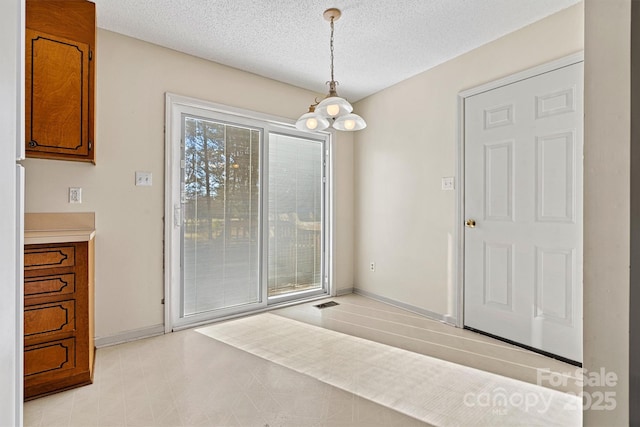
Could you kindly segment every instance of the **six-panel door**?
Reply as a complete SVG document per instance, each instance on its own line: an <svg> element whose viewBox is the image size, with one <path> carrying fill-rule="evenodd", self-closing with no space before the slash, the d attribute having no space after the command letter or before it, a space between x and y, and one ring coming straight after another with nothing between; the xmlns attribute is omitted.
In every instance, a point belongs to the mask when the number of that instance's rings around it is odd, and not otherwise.
<svg viewBox="0 0 640 427"><path fill-rule="evenodd" d="M582 62L465 98L465 217L475 221L475 227L465 227L464 316L465 326L579 362L582 358L582 78Z"/></svg>

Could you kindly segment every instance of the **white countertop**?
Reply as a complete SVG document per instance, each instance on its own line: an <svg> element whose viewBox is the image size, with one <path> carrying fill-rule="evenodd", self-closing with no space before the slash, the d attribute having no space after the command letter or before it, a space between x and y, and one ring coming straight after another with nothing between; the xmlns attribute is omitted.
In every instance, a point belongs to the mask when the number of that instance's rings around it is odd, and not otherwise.
<svg viewBox="0 0 640 427"><path fill-rule="evenodd" d="M95 237L95 213L25 213L25 221L24 244L39 244L60 243L89 241Z"/></svg>

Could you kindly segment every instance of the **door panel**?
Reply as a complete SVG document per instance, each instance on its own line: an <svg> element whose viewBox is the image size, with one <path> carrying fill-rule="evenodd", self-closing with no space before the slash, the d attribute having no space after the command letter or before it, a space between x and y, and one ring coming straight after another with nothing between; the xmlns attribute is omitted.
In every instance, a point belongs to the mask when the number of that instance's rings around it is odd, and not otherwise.
<svg viewBox="0 0 640 427"><path fill-rule="evenodd" d="M483 284L484 298L483 303L497 309L512 311L512 307L513 281L513 246L508 244L492 243L484 242L484 280Z"/></svg>
<svg viewBox="0 0 640 427"><path fill-rule="evenodd" d="M578 63L465 98L465 217L475 220L476 227L465 228L464 321L466 326L576 361L582 361L582 73L582 63Z"/></svg>
<svg viewBox="0 0 640 427"><path fill-rule="evenodd" d="M574 321L572 313L573 309L573 290L575 286L574 279L575 251L570 248L564 249L550 249L537 247L536 252L536 261L535 300L536 317L567 325L571 325Z"/></svg>
<svg viewBox="0 0 640 427"><path fill-rule="evenodd" d="M544 222L567 222L571 223L575 221L574 213L576 202L576 178L574 173L576 160L575 151L575 132L564 132L564 133L542 136L537 138L536 145L536 204L537 220Z"/></svg>
<svg viewBox="0 0 640 427"><path fill-rule="evenodd" d="M484 148L484 160L485 180L486 184L484 189L485 211L485 218L496 221L513 221L513 145L514 141L501 142L486 144Z"/></svg>

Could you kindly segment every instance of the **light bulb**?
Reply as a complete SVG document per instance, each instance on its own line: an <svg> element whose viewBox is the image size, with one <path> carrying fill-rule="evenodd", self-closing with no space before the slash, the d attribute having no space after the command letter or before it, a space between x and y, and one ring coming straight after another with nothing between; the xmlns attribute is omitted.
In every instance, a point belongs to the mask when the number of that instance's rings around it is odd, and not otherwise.
<svg viewBox="0 0 640 427"><path fill-rule="evenodd" d="M331 104L327 106L327 114L331 116L335 116L339 114L340 109L339 105L335 104Z"/></svg>
<svg viewBox="0 0 640 427"><path fill-rule="evenodd" d="M311 130L317 129L318 123L317 119L313 118L308 118L306 122L306 127Z"/></svg>
<svg viewBox="0 0 640 427"><path fill-rule="evenodd" d="M344 126L346 130L352 130L355 128L355 124L356 124L354 120L345 120L344 122Z"/></svg>

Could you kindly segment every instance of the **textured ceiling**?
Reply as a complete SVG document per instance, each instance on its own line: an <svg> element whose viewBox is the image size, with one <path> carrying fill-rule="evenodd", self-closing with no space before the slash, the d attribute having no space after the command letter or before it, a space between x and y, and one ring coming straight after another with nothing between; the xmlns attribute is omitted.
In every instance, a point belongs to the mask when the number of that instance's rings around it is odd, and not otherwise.
<svg viewBox="0 0 640 427"><path fill-rule="evenodd" d="M97 22L99 27L321 93L327 93L325 83L329 78L329 23L322 18L323 11L332 6L342 10L343 15L335 24L335 76L340 85L337 92L352 101L356 101L520 28L579 2L581 0L402 0L392 1L370 0L94 0L97 6Z"/></svg>

